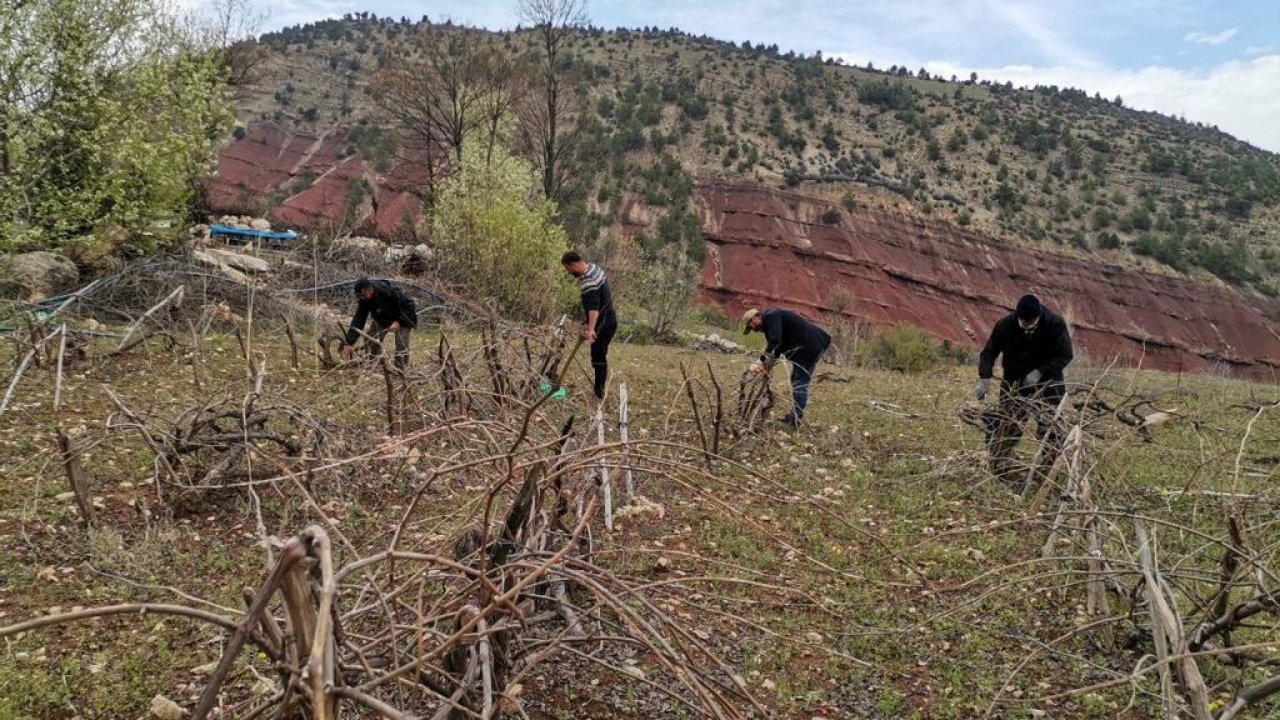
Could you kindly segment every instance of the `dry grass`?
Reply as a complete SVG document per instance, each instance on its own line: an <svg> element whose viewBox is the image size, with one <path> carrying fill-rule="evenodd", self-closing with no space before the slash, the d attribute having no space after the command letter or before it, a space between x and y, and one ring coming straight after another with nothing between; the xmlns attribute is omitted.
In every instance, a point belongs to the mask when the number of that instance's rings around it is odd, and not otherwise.
<svg viewBox="0 0 1280 720"><path fill-rule="evenodd" d="M1072 546L1041 560L1053 512L1022 522L1028 502L985 474L981 436L955 417L971 386L970 370L947 369L916 375L833 366L815 389L808 428L798 434L771 429L734 445L706 471L679 367L700 378L708 361L726 388L733 388L742 360L672 348L619 346L613 351L614 379L629 384L633 436L646 459L637 475L638 491L660 508L624 519L611 534L594 525L595 564L633 587L654 611L689 629L727 665L719 678L742 686L776 717L1023 717L1034 708L1054 717L1150 717L1162 703L1143 606L1113 596L1113 621L1087 615L1083 552ZM264 391L318 416L342 443L340 457L368 448L375 452L322 478L313 489L319 510L278 484L263 483L258 503L239 490L172 505L156 499L153 456L135 433L107 432L106 386L147 417L173 417L212 393L243 396L250 384L235 337L212 335L205 340L202 394L193 388L190 347L140 353L74 365L65 378L63 409L53 413L50 370L36 370L21 384L13 409L0 418L1 475L12 480L0 486L0 617L5 624L58 610L126 602L210 602L236 617L241 588L259 586L266 573L256 512L260 506L266 533L282 539L327 516L356 549L381 545L419 485L387 443L382 376L370 369L335 372L291 367L284 337L264 330L253 341L267 368ZM1275 411L1255 403L1275 401L1275 388L1230 381L1080 368L1077 380L1099 381L1111 398L1144 391L1181 416L1145 443L1126 425L1103 418L1090 424L1089 467L1108 526L1106 555L1120 565L1133 553L1132 517L1145 517L1155 536L1160 562L1189 628L1202 616L1215 587L1231 513L1248 525L1250 558L1234 581L1233 604L1270 580L1278 545L1273 480L1280 435ZM179 619L131 618L44 629L11 640L0 660L0 717L139 716L157 692L190 707L206 681L198 669L219 658L223 634ZM684 717L692 711L651 686L570 653L540 666L524 679L521 700L529 717ZM1258 645L1227 663L1224 655L1200 659L1215 707L1268 674L1276 636L1273 616L1262 613L1234 633L1236 645ZM473 521L485 482L461 474L424 495L414 542L444 547ZM83 458L103 527L87 534L78 527L56 452L54 429L59 423L92 445ZM569 374L570 399L547 407L548 429L582 408L589 367L579 361ZM479 435L456 447L421 444L417 474L489 443ZM608 656L608 664L661 673L651 652L640 647ZM422 331L415 340L415 367L433 373L435 337ZM479 336L463 328L449 331L458 351L476 358ZM255 682L247 667L232 675L232 693L251 693ZM1136 588L1134 568L1119 567L1116 580ZM475 386L487 378L479 365L462 368Z"/></svg>

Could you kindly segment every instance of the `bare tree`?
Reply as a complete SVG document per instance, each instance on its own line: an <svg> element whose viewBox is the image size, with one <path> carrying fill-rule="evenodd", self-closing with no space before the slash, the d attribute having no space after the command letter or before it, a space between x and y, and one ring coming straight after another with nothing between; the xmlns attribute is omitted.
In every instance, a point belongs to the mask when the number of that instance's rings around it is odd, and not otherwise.
<svg viewBox="0 0 1280 720"><path fill-rule="evenodd" d="M213 0L202 14L192 15L188 21L193 39L206 47L217 49L222 53L227 75L227 83L234 87L250 86L257 80L261 66L268 56L267 50L255 40L269 16L269 11L256 9L250 0Z"/></svg>
<svg viewBox="0 0 1280 720"><path fill-rule="evenodd" d="M470 32L433 28L421 42L424 62L392 66L376 81L375 92L383 108L399 125L404 136L402 145L428 168L428 182L433 184L440 170L439 164L460 161L465 138L472 130L488 125L490 90L486 68L492 62L477 38Z"/></svg>
<svg viewBox="0 0 1280 720"><path fill-rule="evenodd" d="M535 153L542 168L544 193L550 198L556 199L563 183L560 171L569 144L564 141L568 115L564 102L560 62L566 40L575 29L587 21L585 0L518 0L518 9L521 19L533 25L539 47L539 67L541 76L540 101L529 105L521 115L522 131Z"/></svg>
<svg viewBox="0 0 1280 720"><path fill-rule="evenodd" d="M485 136L486 148L486 162L491 161L493 148L501 141L506 122L526 96L528 87L528 76L507 54L496 48L490 48L480 56L479 73L483 83L483 90L478 105L478 112Z"/></svg>

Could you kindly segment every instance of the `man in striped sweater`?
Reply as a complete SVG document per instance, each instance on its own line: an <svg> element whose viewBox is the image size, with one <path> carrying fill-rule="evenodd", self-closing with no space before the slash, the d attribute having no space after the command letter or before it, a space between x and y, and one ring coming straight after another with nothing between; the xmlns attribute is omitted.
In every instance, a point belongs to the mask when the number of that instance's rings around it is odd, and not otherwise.
<svg viewBox="0 0 1280 720"><path fill-rule="evenodd" d="M575 277L579 284L585 319L581 337L590 344L591 361L594 371L594 394L598 401L603 399L608 375L607 356L609 345L617 329L617 318L609 284L602 269L597 265L587 263L577 251L568 251L562 257L562 264L568 273Z"/></svg>

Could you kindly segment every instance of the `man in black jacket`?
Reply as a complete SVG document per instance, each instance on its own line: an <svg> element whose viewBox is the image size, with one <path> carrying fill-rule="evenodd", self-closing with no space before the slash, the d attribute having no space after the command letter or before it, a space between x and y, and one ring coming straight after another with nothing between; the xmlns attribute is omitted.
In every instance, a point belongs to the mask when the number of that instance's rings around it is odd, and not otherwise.
<svg viewBox="0 0 1280 720"><path fill-rule="evenodd" d="M1073 358L1073 348L1066 322L1059 316L1046 309L1034 295L1024 295L1018 302L1014 312L1002 318L996 323L979 360L979 381L974 392L977 400L982 401L989 392L996 357L1001 355L1003 374L1000 391L1001 413L988 438L992 470L998 477L1006 477L1016 470L1011 455L1021 436L1021 424L1029 417L1036 417L1037 437L1047 446L1045 456L1051 465L1059 449L1062 434L1055 421L1057 409L1066 394L1064 370Z"/></svg>
<svg viewBox="0 0 1280 720"><path fill-rule="evenodd" d="M356 310L341 351L344 359L351 359L355 343L363 331L370 314L374 324L372 335L376 342L371 344L371 350L375 355L381 353L381 341L388 332L394 333L396 341L395 366L402 374L407 369L410 347L410 331L417 326L417 313L414 301L400 289L388 281L379 279L362 278L355 283L355 293L358 299Z"/></svg>
<svg viewBox="0 0 1280 720"><path fill-rule="evenodd" d="M746 311L743 317L745 335L753 331L762 331L766 338L767 346L763 355L751 366L751 371L757 375L765 373L781 358L786 357L791 364L791 382L793 393L793 410L781 420L792 427L798 427L802 421L807 404L810 385L818 363L830 344L830 335L821 328L792 311L772 308L762 310L753 308Z"/></svg>
<svg viewBox="0 0 1280 720"><path fill-rule="evenodd" d="M562 257L562 264L566 271L578 281L585 318L582 334L582 339L590 344L591 361L594 371L593 393L598 402L604 398L608 373L607 356L609 346L617 329L618 321L608 281L603 271L598 265L587 263L577 251L567 251Z"/></svg>

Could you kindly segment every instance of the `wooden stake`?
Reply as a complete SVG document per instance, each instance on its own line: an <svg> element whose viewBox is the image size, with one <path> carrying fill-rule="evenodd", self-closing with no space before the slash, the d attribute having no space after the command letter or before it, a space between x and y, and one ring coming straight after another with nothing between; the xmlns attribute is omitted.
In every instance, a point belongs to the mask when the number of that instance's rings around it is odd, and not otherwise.
<svg viewBox="0 0 1280 720"><path fill-rule="evenodd" d="M613 522L611 498L611 486L607 463L602 460L600 464L597 485L601 490L605 525L606 529L612 531L613 527ZM598 445L603 446L605 441L604 418L604 401L600 400L596 409L595 420L597 431Z"/></svg>
<svg viewBox="0 0 1280 720"><path fill-rule="evenodd" d="M27 367L46 342L54 337L59 331L55 331L41 340L25 355L13 377L4 397L0 404L0 414L3 414L8 407L13 398L19 383Z"/></svg>
<svg viewBox="0 0 1280 720"><path fill-rule="evenodd" d="M291 355L291 369L296 370L300 369L299 351L293 327L289 317L285 316L284 321L286 334L290 345Z"/></svg>
<svg viewBox="0 0 1280 720"><path fill-rule="evenodd" d="M629 433L629 400L628 389L626 383L620 383L619 388L619 423L620 437L623 444L623 451L625 500L629 504L633 499L634 495L633 476L630 464Z"/></svg>
<svg viewBox="0 0 1280 720"><path fill-rule="evenodd" d="M63 381L64 359L67 341L67 327L65 324L60 327L60 333L61 337L57 359L57 366L53 407L56 413L60 408Z"/></svg>
<svg viewBox="0 0 1280 720"><path fill-rule="evenodd" d="M74 494L80 513L82 526L89 527L97 526L96 515L91 496L83 475L82 468L79 461L79 453L66 433L59 427L57 434L59 449L63 459L64 467L70 487Z"/></svg>

